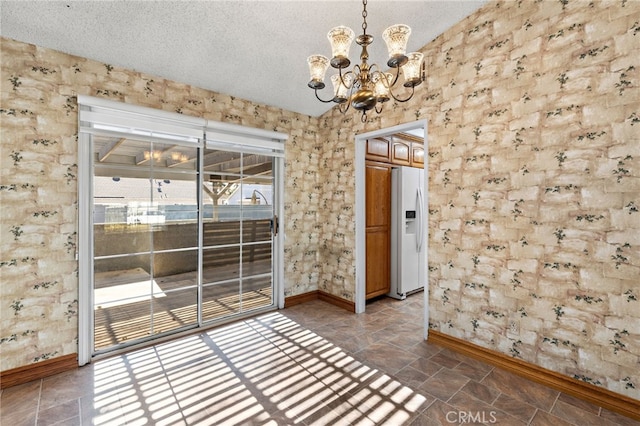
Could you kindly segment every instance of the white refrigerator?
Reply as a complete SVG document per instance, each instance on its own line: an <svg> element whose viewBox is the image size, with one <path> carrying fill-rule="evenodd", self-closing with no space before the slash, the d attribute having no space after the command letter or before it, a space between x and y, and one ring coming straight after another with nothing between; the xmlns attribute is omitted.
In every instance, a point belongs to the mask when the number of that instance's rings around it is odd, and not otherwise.
<svg viewBox="0 0 640 426"><path fill-rule="evenodd" d="M391 212L391 289L387 296L402 300L406 298L408 294L418 291L424 288L426 276L426 223L424 185L424 170L410 167L396 167L392 169Z"/></svg>

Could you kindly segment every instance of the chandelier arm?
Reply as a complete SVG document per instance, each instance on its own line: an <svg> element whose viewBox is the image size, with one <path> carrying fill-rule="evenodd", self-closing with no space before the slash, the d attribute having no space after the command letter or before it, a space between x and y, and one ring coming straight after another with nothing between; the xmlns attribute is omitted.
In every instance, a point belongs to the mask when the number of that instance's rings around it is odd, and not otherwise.
<svg viewBox="0 0 640 426"><path fill-rule="evenodd" d="M342 72L342 68L339 68L339 75L341 84L345 87L350 88L345 82L343 78L350 74L354 74L355 76L355 70L357 66L358 65L354 66L354 70L346 72L343 76ZM352 84L351 88L353 86L353 82Z"/></svg>
<svg viewBox="0 0 640 426"><path fill-rule="evenodd" d="M400 73L400 67L393 67L397 69L396 73L395 77L394 75L393 81L390 82L384 72L380 71L380 67L376 64L371 64L370 69L371 71L374 67L378 70L371 72L372 76L375 72L376 73L380 74L380 78L384 78L386 82L390 92L391 92L391 88L397 83ZM396 99L395 96L394 99Z"/></svg>
<svg viewBox="0 0 640 426"><path fill-rule="evenodd" d="M338 109L340 113L344 114L349 110L350 106L350 102L345 102L341 104L338 104ZM345 106L343 108L343 105L347 105Z"/></svg>
<svg viewBox="0 0 640 426"><path fill-rule="evenodd" d="M355 66L354 64L353 70L349 71L344 74L345 77L350 74L354 75L353 76L353 81L351 82L351 86L347 86L342 78L343 76L340 74L341 83L346 87L350 89L350 95L357 81L359 81L359 77L361 72L360 66L356 64Z"/></svg>
<svg viewBox="0 0 640 426"><path fill-rule="evenodd" d="M394 95L391 88L390 86L389 88L389 93L395 101L403 103L409 101L413 96L415 91L415 87L413 85L411 88L411 93L407 98L403 99L396 97L395 93Z"/></svg>
<svg viewBox="0 0 640 426"><path fill-rule="evenodd" d="M397 66L396 69L396 73L393 81L389 86L389 87L394 86L397 82L400 75L400 66Z"/></svg>
<svg viewBox="0 0 640 426"><path fill-rule="evenodd" d="M351 100L354 94L355 88L355 83L354 81L349 89L347 102L345 102L346 106L345 106L343 111L341 108L341 111L344 115L350 108L352 103Z"/></svg>
<svg viewBox="0 0 640 426"><path fill-rule="evenodd" d="M334 99L332 98L329 100L324 100L319 97L318 93L318 89L314 89L315 95L317 99L323 103L329 103L334 102Z"/></svg>

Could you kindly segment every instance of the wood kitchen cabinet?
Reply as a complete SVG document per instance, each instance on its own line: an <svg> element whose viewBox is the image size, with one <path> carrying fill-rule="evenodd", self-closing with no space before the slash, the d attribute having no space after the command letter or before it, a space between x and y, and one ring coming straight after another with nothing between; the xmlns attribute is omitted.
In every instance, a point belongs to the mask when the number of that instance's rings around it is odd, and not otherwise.
<svg viewBox="0 0 640 426"><path fill-rule="evenodd" d="M424 148L423 143L420 139L407 134L401 134L386 138L373 138L366 141L365 160L374 161L380 163L423 168L424 166Z"/></svg>
<svg viewBox="0 0 640 426"><path fill-rule="evenodd" d="M423 144L412 143L411 148L411 167L424 168L424 148Z"/></svg>
<svg viewBox="0 0 640 426"><path fill-rule="evenodd" d="M391 156L391 152L390 139L382 138L373 138L367 140L366 145L365 159L384 163L389 163Z"/></svg>
<svg viewBox="0 0 640 426"><path fill-rule="evenodd" d="M407 166L411 165L412 150L411 146L411 142L406 140L395 137L393 137L391 147L391 163L395 165Z"/></svg>
<svg viewBox="0 0 640 426"><path fill-rule="evenodd" d="M366 163L366 191L365 195L366 215L366 300L390 292L390 238L391 176L391 170L390 166Z"/></svg>

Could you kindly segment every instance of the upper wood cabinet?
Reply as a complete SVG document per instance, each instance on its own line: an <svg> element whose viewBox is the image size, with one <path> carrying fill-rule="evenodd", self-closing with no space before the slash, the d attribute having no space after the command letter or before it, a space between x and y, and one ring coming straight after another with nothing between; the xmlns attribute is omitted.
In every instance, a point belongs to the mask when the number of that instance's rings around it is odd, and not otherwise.
<svg viewBox="0 0 640 426"><path fill-rule="evenodd" d="M421 168L424 167L424 148L422 140L409 134L399 134L384 138L374 138L367 140L366 146L365 159L371 161L382 163Z"/></svg>
<svg viewBox="0 0 640 426"><path fill-rule="evenodd" d="M400 139L394 136L392 139L391 158L391 163L399 165L410 166L411 164L411 142L406 140Z"/></svg>
<svg viewBox="0 0 640 426"><path fill-rule="evenodd" d="M420 168L424 167L424 148L423 144L412 143L411 150L411 166Z"/></svg>
<svg viewBox="0 0 640 426"><path fill-rule="evenodd" d="M390 140L385 138L373 138L367 140L366 146L365 159L375 161L386 163L390 162L391 155L390 146Z"/></svg>

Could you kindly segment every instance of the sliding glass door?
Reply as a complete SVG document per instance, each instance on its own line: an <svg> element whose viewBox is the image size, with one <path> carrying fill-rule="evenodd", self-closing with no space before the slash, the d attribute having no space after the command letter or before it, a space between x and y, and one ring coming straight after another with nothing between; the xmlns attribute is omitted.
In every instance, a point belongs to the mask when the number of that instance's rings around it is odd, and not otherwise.
<svg viewBox="0 0 640 426"><path fill-rule="evenodd" d="M113 137L96 135L92 137L94 155L93 194L93 251L94 351L99 352L204 324L223 320L258 309L274 306L273 288L274 212L274 157L261 153L206 148L173 140L165 141L144 140L134 137Z"/></svg>
<svg viewBox="0 0 640 426"><path fill-rule="evenodd" d="M209 121L200 118L79 95L78 175L79 219L77 256L79 261L79 364L84 365L95 355L189 329L220 323L284 305L283 282L283 237L278 232L278 216L283 213L284 134L265 130Z"/></svg>

